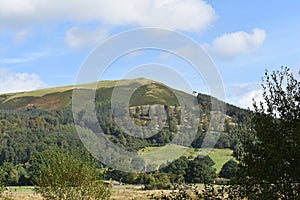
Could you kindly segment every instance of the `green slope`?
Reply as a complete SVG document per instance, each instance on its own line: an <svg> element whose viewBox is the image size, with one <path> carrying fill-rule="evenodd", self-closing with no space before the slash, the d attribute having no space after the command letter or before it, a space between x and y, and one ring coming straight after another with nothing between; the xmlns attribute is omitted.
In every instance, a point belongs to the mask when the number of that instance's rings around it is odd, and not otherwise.
<svg viewBox="0 0 300 200"><path fill-rule="evenodd" d="M97 100L102 101L110 101L115 86L117 85L119 96L128 95L128 91L136 89L130 99L130 106L160 104L165 105L178 105L178 101L176 95L187 98L191 98L191 95L171 88L163 84L148 79L140 78L139 79L112 81L102 81L97 84ZM74 88L78 89L91 87L88 85L81 85L77 86L68 86L44 89L33 91L16 93L4 94L0 95L0 109L5 110L20 110L35 106L42 109L54 110L63 108L68 106L71 104L72 96L72 92ZM91 86L94 86L92 82Z"/></svg>
<svg viewBox="0 0 300 200"><path fill-rule="evenodd" d="M138 154L145 158L146 162L150 163L154 163L159 166L164 163L170 162L170 158L175 157L176 157L182 154L182 156L192 159L199 155L208 155L215 163L213 167L216 168L218 174L219 173L223 165L228 161L233 158L232 154L234 150L228 149L212 149L207 153L208 149L202 148L191 148L177 145L173 144L170 144L163 147L147 147L142 149L138 151ZM158 151L163 149L166 151L159 151L162 152L164 153L157 153Z"/></svg>

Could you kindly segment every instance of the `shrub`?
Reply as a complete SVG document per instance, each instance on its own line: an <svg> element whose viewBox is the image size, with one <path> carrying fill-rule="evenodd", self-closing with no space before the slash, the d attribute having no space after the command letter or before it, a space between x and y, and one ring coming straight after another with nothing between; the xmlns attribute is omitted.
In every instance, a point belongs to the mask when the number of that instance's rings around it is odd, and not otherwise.
<svg viewBox="0 0 300 200"><path fill-rule="evenodd" d="M105 185L101 179L101 173L95 168L93 164L88 161L85 161L74 156L66 154L62 152L45 151L41 153L34 157L31 161L33 177L36 187L35 189L37 193L40 193L45 199L58 200L75 200L80 199L84 200L97 199L109 199L110 195L110 189L108 185Z"/></svg>

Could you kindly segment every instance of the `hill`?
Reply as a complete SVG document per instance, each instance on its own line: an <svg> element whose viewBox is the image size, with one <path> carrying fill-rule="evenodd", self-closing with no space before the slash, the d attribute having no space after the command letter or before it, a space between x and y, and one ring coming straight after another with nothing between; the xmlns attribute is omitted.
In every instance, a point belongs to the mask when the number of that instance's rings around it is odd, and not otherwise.
<svg viewBox="0 0 300 200"><path fill-rule="evenodd" d="M142 78L139 79L116 81L102 81L98 83L94 102L98 121L96 124L88 120L87 110L82 110L78 119L82 121L83 127L93 132L97 132L97 124L99 123L107 138L112 142L124 149L138 154L142 149L163 146L170 143L176 135L182 124L187 122L182 121L181 116L181 106L192 107L192 110L196 105L200 112L198 130L193 142L187 145L193 148L200 148L209 126L211 112L211 99L218 101L209 95L199 94L196 96L171 88L161 83ZM1 141L0 150L0 166L7 162L25 167L31 156L38 152L50 149L64 148L69 150L78 149L83 154L88 154L81 141L75 128L72 107L73 90L83 90L88 85L80 85L78 86L68 86L38 90L34 91L17 93L5 94L0 95L0 137ZM118 92L119 96L128 95L128 91L135 89L130 99L129 104L130 108L124 111L130 114L123 119L130 118L140 128L135 131L141 133L144 127L148 125L152 119L150 106L155 104L165 111L166 117L161 128L157 130L157 134L147 137L135 137L126 133L126 131L116 124L115 118L116 113L111 110L111 99L115 85L118 85ZM247 110L241 109L232 105L226 104L227 108L223 130L215 146L217 148L227 148L234 149L237 142L234 129L237 124L242 124L249 115ZM115 108L122 117L123 104L116 104L120 107ZM179 139L183 145L188 136L183 134Z"/></svg>

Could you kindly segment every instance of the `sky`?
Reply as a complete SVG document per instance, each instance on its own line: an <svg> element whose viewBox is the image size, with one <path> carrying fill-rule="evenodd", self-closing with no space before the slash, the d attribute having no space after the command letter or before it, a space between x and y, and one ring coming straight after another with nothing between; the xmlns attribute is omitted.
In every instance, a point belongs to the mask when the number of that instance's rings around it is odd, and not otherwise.
<svg viewBox="0 0 300 200"><path fill-rule="evenodd" d="M11 0L0 0L0 93L18 92L58 86L74 84L81 66L95 47L112 36L134 29L148 27L157 27L175 31L192 39L204 48L214 63L223 82L227 102L244 108L251 107L252 98L259 100L261 96L261 79L266 69L270 71L277 70L282 66L287 66L296 72L300 69L300 2L295 0L262 1L254 0L250 1L230 0L223 1L217 0L114 0ZM189 82L191 89L198 92L209 93L204 79L194 72L191 66L172 54L157 50L145 49L121 57L112 64L99 80L114 79L119 79L135 67L152 63L158 63L157 67L164 66L172 67Z"/></svg>

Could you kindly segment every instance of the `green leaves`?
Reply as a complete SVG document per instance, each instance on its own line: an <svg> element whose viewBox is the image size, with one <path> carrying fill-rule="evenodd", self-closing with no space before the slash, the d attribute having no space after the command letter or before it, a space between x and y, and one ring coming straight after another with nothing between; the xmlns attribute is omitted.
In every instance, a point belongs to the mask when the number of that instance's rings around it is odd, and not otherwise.
<svg viewBox="0 0 300 200"><path fill-rule="evenodd" d="M101 179L100 181L101 174L91 163L78 158L72 155L68 155L61 151L60 152L46 151L37 155L32 161L32 170L35 182L37 186L36 191L42 195L46 199L63 199L74 200L81 199L85 200L92 199L109 199L110 195L110 191L108 185L105 185Z"/></svg>
<svg viewBox="0 0 300 200"><path fill-rule="evenodd" d="M216 169L215 169L211 167L215 164L214 163L209 156L206 156L202 158L198 157L188 163L188 168L186 174L186 181L192 183L211 183L216 176Z"/></svg>
<svg viewBox="0 0 300 200"><path fill-rule="evenodd" d="M300 156L300 86L300 81L296 80L290 70L282 67L281 71L275 71L270 74L266 71L262 84L263 92L263 101L258 104L254 102L255 112L253 116L252 125L250 125L254 128L247 130L244 139L241 139L241 145L240 152L235 154L240 163L240 169L237 181L240 193L245 193L248 199L300 199Z"/></svg>
<svg viewBox="0 0 300 200"><path fill-rule="evenodd" d="M235 176L237 171L238 171L238 163L232 159L230 160L224 164L220 172L219 176L223 178L230 179Z"/></svg>

